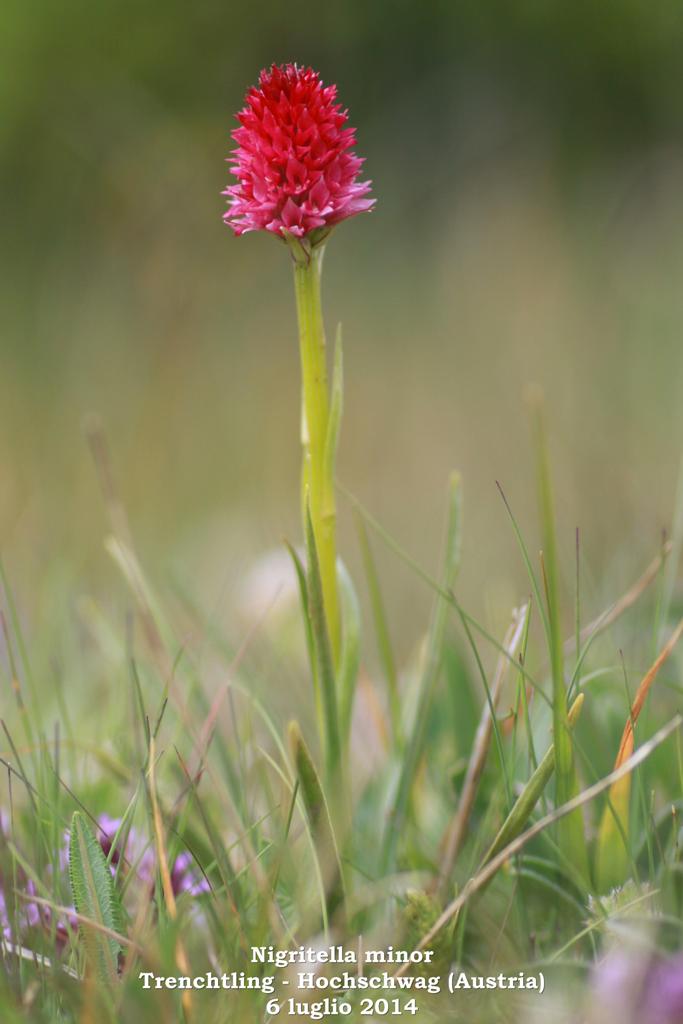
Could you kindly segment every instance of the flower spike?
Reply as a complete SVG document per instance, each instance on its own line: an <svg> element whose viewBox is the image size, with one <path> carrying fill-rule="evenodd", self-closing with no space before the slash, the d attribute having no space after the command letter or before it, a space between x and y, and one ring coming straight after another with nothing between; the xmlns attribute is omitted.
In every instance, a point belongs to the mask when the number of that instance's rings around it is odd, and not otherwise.
<svg viewBox="0 0 683 1024"><path fill-rule="evenodd" d="M227 188L223 194L229 197L229 208L223 218L237 235L256 230L265 230L283 238L306 239L304 250L323 241L333 226L343 220L372 208L375 200L368 197L371 182L357 180L364 160L351 151L355 141L355 129L347 126L347 113L336 100L336 85L324 86L317 71L289 63L261 71L258 85L248 91L242 111L237 115L240 125L232 134L237 145L231 160L231 172L239 182Z"/></svg>

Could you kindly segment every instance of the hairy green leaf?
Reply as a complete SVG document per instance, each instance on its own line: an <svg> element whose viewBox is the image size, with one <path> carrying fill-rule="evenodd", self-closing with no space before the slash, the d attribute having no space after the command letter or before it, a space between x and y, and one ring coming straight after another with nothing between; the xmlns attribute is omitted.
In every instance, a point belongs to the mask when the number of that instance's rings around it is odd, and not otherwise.
<svg viewBox="0 0 683 1024"><path fill-rule="evenodd" d="M111 982L116 979L118 971L118 957L122 947L116 938L101 929L121 933L121 908L109 866L99 843L79 811L73 813L70 832L69 855L69 875L74 904L77 913L99 928L81 920L80 925L90 966L94 967L102 980Z"/></svg>

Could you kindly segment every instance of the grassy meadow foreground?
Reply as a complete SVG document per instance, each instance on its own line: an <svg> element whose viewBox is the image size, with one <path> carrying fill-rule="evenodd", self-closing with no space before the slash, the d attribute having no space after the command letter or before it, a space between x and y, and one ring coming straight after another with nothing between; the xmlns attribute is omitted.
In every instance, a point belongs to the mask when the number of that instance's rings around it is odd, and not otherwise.
<svg viewBox="0 0 683 1024"><path fill-rule="evenodd" d="M3 1021L266 1020L271 967L253 963L252 947L359 949L417 949L426 939L433 966L407 972L441 977L440 992L414 991L419 1020L603 1020L624 1003L618 1019L677 1021L650 1013L652 972L680 972L681 926L680 819L683 772L680 727L679 595L676 572L683 537L681 507L674 513L674 531L631 582L601 607L584 600L581 544L574 579L560 607L549 471L540 451L543 561L530 554L508 501L509 541L530 573L506 628L495 635L460 604L456 573L468 546L463 524L463 483L456 474L448 487L441 569L428 573L348 491L363 568L356 584L368 613L362 627L378 667L369 672L361 658L353 715L347 721L348 776L340 791L327 789L313 693L317 580L301 552L274 549L240 581L240 629L225 631L183 586L163 590L149 577L135 547L99 425L90 422L89 437L112 526L104 544L129 593L117 618L94 598L79 596L73 633L47 658L39 625L27 621L15 581L3 572L4 784L2 829ZM377 567L379 555L395 558L417 592L426 589L433 605L428 620L415 620L412 657L397 661ZM473 975L545 973L545 991L447 992L445 979L453 965ZM569 706L569 738L576 782L558 798L558 755L553 742L554 666L559 663ZM232 987L217 993L141 986L142 972L157 977L229 973ZM270 1011L285 1013L284 971L276 970ZM360 629L360 608L349 578L347 596L356 634ZM70 697L74 678L94 696L81 707ZM567 799L583 806L555 821L554 809ZM298 993L316 1019L314 1004L331 992ZM586 792L616 767L619 778ZM363 993L349 997L355 1020Z"/></svg>

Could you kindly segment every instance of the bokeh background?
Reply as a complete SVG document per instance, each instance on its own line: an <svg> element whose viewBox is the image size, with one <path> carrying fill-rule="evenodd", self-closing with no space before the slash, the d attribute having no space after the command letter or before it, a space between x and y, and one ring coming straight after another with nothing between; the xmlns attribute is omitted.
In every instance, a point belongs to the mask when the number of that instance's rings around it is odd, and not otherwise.
<svg viewBox="0 0 683 1024"><path fill-rule="evenodd" d="M588 610L596 612L643 569L671 520L683 438L683 7L676 1L462 3L407 0L238 4L226 1L6 2L1 16L0 99L2 241L0 372L0 551L32 635L68 620L83 593L123 602L116 572L103 547L107 516L82 426L89 414L100 416L111 448L114 470L144 565L162 594L180 586L235 633L231 602L255 558L298 532L299 381L293 293L287 253L269 236L235 239L222 222L233 113L261 67L273 61L309 62L340 87L378 200L374 214L343 225L329 244L324 285L328 334L343 321L347 381L339 477L430 571L438 563L447 474L456 467L464 474L466 527L461 593L469 607L491 624L527 592L524 570L494 481L502 481L533 551L539 546L527 390L540 387L546 398L568 593L571 586L574 526L582 526ZM431 596L391 555L377 550L398 651L406 656L422 630ZM342 550L355 571L359 558L349 508L341 501Z"/></svg>

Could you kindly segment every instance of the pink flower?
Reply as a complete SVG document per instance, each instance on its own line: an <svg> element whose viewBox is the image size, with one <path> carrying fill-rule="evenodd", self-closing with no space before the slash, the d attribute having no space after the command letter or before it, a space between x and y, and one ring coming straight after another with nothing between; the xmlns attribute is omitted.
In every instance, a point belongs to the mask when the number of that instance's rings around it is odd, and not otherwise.
<svg viewBox="0 0 683 1024"><path fill-rule="evenodd" d="M223 193L231 198L223 220L239 235L251 230L266 230L282 237L287 233L299 239L317 232L310 241L314 243L325 237L332 226L353 215L370 210L375 201L367 197L371 182L357 180L363 160L351 151L355 138L355 129L346 126L347 114L336 101L336 85L324 86L316 72L292 63L261 71L258 87L248 90L245 108L237 115L240 125L232 134L238 146L231 161L231 172L239 181Z"/></svg>

